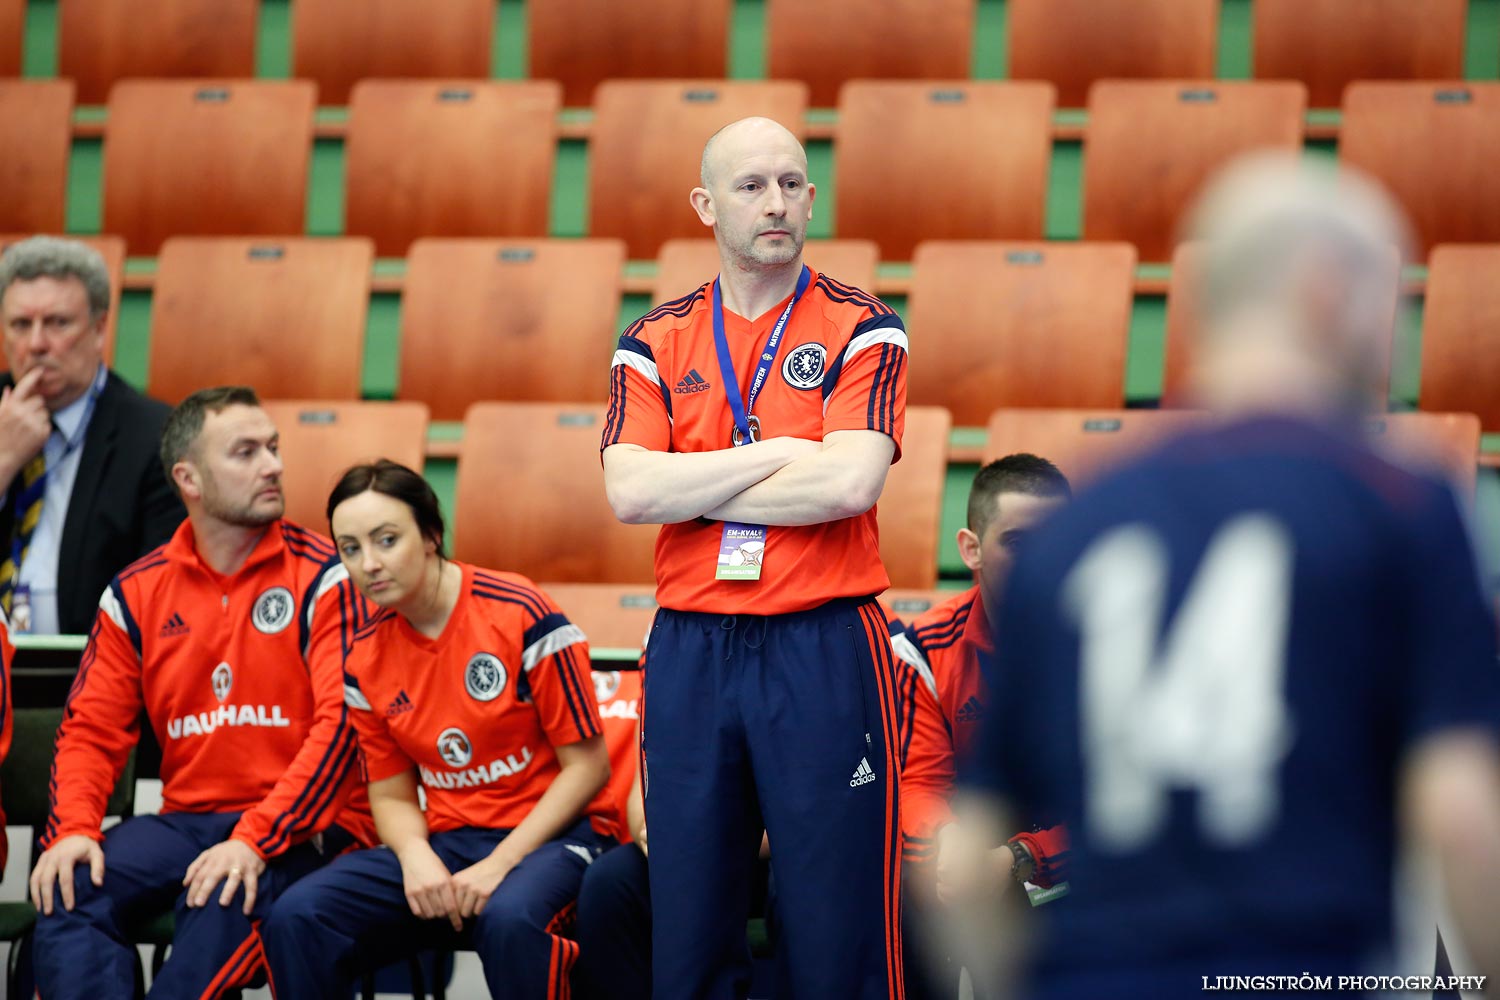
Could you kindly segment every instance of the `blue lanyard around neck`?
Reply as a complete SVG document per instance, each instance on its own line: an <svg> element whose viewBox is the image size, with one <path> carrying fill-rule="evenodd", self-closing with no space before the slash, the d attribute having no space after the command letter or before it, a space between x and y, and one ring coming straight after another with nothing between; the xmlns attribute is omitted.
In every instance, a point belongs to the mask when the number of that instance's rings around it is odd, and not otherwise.
<svg viewBox="0 0 1500 1000"><path fill-rule="evenodd" d="M751 381L747 398L743 398L728 347L719 277L714 280L712 299L715 345L726 397L739 437L736 444L753 442L751 419L757 399L779 351L784 332L793 311L810 283L812 270L804 264L791 299L772 330Z"/></svg>
<svg viewBox="0 0 1500 1000"><path fill-rule="evenodd" d="M58 466L83 444L98 400L104 389L107 381L107 373L102 371L96 377L88 392L85 409L73 436L64 435L61 430L54 425L54 431L63 438L64 449L56 461L47 463L53 467Z"/></svg>

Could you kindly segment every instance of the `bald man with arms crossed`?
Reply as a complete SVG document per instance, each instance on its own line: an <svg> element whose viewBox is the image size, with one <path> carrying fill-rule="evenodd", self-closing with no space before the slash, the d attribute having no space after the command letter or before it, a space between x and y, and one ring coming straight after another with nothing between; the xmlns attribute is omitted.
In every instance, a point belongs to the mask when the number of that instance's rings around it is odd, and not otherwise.
<svg viewBox="0 0 1500 1000"><path fill-rule="evenodd" d="M743 915L749 908L750 878L763 827L769 835L785 931L778 953L779 998L888 998L901 996L898 783L894 671L886 619L873 598L890 584L879 558L874 503L898 454L905 412L907 340L900 318L877 298L804 266L801 251L815 196L802 147L786 128L766 118L735 121L709 139L691 206L717 240L722 267L717 279L649 313L624 331L615 354L602 452L608 500L623 522L663 524L656 551L659 611L647 647L642 748L646 814L650 831L654 992L661 997L740 998L750 983Z"/></svg>

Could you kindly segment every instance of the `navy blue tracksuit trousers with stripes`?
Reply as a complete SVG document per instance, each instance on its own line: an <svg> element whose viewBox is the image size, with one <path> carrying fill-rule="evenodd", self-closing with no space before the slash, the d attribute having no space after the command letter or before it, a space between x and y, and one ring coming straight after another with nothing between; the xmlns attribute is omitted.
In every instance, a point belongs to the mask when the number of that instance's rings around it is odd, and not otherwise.
<svg viewBox="0 0 1500 1000"><path fill-rule="evenodd" d="M567 1000L578 945L563 935L572 919L579 886L587 867L612 841L596 833L586 818L527 855L499 884L481 912L456 933L446 919L424 920L413 915L405 896L400 861L387 847L352 852L282 896L262 930L270 968L271 985L278 1000L321 1000L348 996L359 973L427 948L470 948L479 954L490 995L497 1000ZM462 827L429 835L430 846L452 873L486 858L510 831Z"/></svg>
<svg viewBox="0 0 1500 1000"><path fill-rule="evenodd" d="M296 880L318 868L352 841L346 832L333 827L322 837L327 853L305 841L271 861L258 881L257 899L250 918L243 915L243 889L238 890L228 907L218 905L219 884L203 908L186 907L182 880L189 865L204 851L226 840L240 818L240 813L169 814L133 817L107 831L104 839L105 873L102 887L93 886L87 863L74 870L75 908L65 911L55 888L53 914L39 915L33 943L38 993L45 1000L127 1000L134 995L135 951L125 936L130 925L175 907L175 935L169 958L149 990L149 997L179 1000L207 1000L249 983L264 971L264 959L257 928L277 897Z"/></svg>
<svg viewBox="0 0 1500 1000"><path fill-rule="evenodd" d="M763 827L769 836L781 928L776 1000L887 1000L903 996L900 932L900 839L895 695L889 631L885 616L874 599L840 599L804 612L766 617L659 610L646 648L642 750L653 913L653 985L658 1000L738 1000L747 994L751 971L745 936L753 869Z"/></svg>

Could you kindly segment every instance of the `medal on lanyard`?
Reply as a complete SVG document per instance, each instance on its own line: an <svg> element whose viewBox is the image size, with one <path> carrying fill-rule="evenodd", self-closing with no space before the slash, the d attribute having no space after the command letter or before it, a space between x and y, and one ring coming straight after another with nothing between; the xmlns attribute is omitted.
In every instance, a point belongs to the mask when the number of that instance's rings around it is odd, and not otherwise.
<svg viewBox="0 0 1500 1000"><path fill-rule="evenodd" d="M812 271L804 264L791 299L773 328L757 364L746 398L742 399L725 332L720 281L716 278L713 287L712 310L716 350L728 404L732 414L731 443L736 447L760 440L761 425L752 411L774 363L790 317L810 282ZM753 581L760 579L767 538L767 526L724 521L715 579Z"/></svg>

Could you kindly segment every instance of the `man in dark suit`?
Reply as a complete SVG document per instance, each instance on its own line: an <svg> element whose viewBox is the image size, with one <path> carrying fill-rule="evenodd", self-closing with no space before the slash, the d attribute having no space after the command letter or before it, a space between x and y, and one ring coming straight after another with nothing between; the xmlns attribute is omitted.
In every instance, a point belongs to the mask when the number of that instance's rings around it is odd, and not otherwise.
<svg viewBox="0 0 1500 1000"><path fill-rule="evenodd" d="M0 607L9 613L15 630L42 633L88 633L100 596L114 574L169 538L185 514L159 463L156 449L169 408L136 392L102 363L110 292L107 269L96 251L73 241L39 236L13 245L0 256L0 316L8 373L0 382L0 544Z"/></svg>

